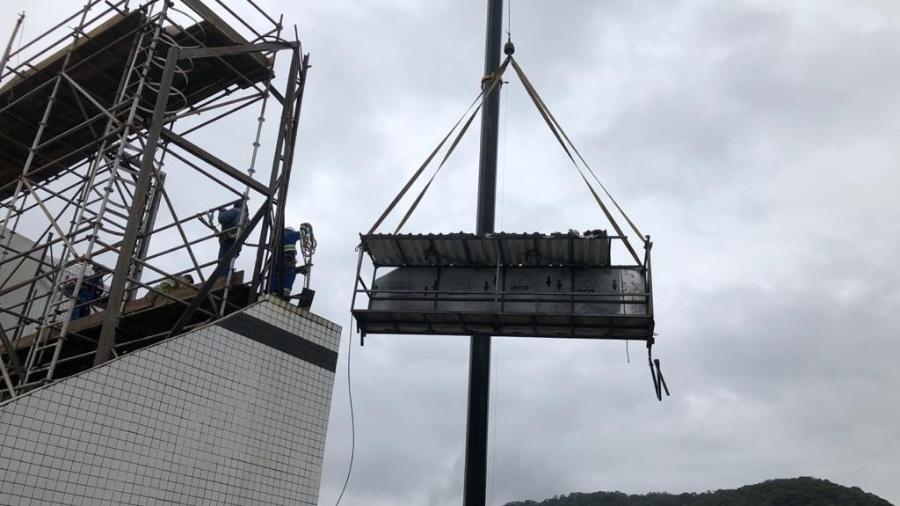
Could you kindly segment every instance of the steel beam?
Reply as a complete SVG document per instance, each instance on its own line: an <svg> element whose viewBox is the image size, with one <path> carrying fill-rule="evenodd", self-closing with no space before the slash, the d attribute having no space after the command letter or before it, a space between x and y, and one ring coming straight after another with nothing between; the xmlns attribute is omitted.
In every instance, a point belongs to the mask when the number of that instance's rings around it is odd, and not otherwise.
<svg viewBox="0 0 900 506"><path fill-rule="evenodd" d="M163 139L176 145L192 155L210 165L243 184L264 195L269 195L269 190L266 186L245 174L236 168L167 128L162 128L160 134Z"/></svg>
<svg viewBox="0 0 900 506"><path fill-rule="evenodd" d="M279 189L284 185L283 170L286 152L285 143L290 141L290 133L292 129L292 107L294 103L297 87L297 78L301 61L299 50L294 50L292 56L285 93L285 101L280 118L269 185L270 192L274 195L283 196ZM284 200L278 200L274 223L270 222L269 216L265 217L260 233L258 256L254 275L260 273L263 266L261 259L265 253L263 244L272 244L272 250L269 259L270 265L268 282L265 287L265 292L271 292L273 282L282 271L283 253ZM269 227L272 229L271 239L267 240ZM257 288L256 280L254 280L253 289Z"/></svg>
<svg viewBox="0 0 900 506"><path fill-rule="evenodd" d="M483 100L477 207L476 234L494 232L496 190L496 178L500 85L490 91L501 62L503 0L488 0L484 76L481 87L485 93ZM470 344L468 402L463 506L484 506L486 498L487 456L489 420L489 401L491 337L487 335L472 335Z"/></svg>
<svg viewBox="0 0 900 506"><path fill-rule="evenodd" d="M143 260L147 255L152 237L149 232L154 229L161 199L165 191L165 182L166 176L164 172L158 171L156 178L156 184L151 187L150 205L147 208L145 216L142 221L138 238L136 250L136 257ZM129 275L130 279L135 280L140 280L143 272L143 263L138 261L132 263ZM126 290L126 301L134 300L136 289L139 285L133 282L131 282Z"/></svg>
<svg viewBox="0 0 900 506"><path fill-rule="evenodd" d="M277 264L277 269L272 270L283 280L284 259L283 236L283 230L286 224L284 215L292 170L298 131L299 117L302 106L302 101L309 55L304 55L299 66L295 87L288 88L288 95L294 102L294 109L289 122L285 125L286 129L285 135L287 139L282 160L282 167L278 197L278 212L276 216L276 234L274 234ZM299 51L295 51L294 56L299 57ZM293 80L293 75L288 78ZM292 287L287 287L289 291Z"/></svg>
<svg viewBox="0 0 900 506"><path fill-rule="evenodd" d="M299 43L291 42L265 42L254 44L244 44L227 46L187 48L181 51L181 58L185 59L209 57L221 57L268 51L276 51L299 47Z"/></svg>

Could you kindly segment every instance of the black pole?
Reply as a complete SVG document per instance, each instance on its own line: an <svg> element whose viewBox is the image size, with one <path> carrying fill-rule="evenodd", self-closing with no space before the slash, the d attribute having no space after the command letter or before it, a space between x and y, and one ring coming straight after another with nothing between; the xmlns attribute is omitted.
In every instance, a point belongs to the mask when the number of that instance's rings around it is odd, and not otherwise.
<svg viewBox="0 0 900 506"><path fill-rule="evenodd" d="M464 494L463 506L484 506L486 498L487 459L489 415L489 392L491 335L472 335L470 345L470 358ZM500 86L483 99L478 191L476 233L480 234L494 232L496 190L496 177L499 113L499 98ZM493 82L493 75L500 68L501 60L503 0L488 0L487 25L485 57L485 77L482 81L482 88L486 91Z"/></svg>

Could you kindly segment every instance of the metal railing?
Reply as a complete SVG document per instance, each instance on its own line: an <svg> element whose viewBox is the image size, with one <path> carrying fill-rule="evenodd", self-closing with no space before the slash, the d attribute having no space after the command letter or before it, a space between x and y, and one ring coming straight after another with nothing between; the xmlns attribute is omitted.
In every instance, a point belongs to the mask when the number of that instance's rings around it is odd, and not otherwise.
<svg viewBox="0 0 900 506"><path fill-rule="evenodd" d="M351 309L375 310L376 305L387 312L385 303L432 302L431 312L450 311L441 307L442 303L472 302L471 311L505 313L509 303L519 304L517 313L521 312L522 304L535 304L534 310L538 311L538 304L553 304L556 309L568 304L568 314L576 314L579 305L608 304L636 307L636 311L627 314L653 316L653 303L650 252L652 245L648 236L644 242L645 252L642 264L634 264L587 267L579 265L543 265L539 266L513 265L479 266L490 269L497 269L489 288L481 290L464 290L442 289L439 281L442 270L471 267L467 265L447 266L437 262L431 268L435 269L435 286L423 289L387 289L375 287L379 270L399 268L404 266L379 266L373 264L369 284L362 278L365 252L360 247ZM529 289L511 290L505 286L507 274L510 269L528 269L532 268L591 269L614 271L620 269L639 272L643 286L643 290L630 292L620 290L612 291L595 291L591 289L572 289L565 291L533 291ZM424 311L419 304L406 310L412 311ZM613 240L624 240L622 236L604 236ZM403 311L402 305L396 305L395 310ZM574 286L574 282L568 279L567 286ZM366 307L357 307L358 299L361 305ZM466 311L457 307L454 311Z"/></svg>

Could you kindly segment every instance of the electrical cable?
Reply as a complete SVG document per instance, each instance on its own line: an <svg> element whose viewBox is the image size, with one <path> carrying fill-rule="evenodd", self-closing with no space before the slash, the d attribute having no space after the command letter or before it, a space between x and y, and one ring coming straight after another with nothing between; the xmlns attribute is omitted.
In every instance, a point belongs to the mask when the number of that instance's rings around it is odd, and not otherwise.
<svg viewBox="0 0 900 506"><path fill-rule="evenodd" d="M342 489L334 506L339 506L348 486L351 475L355 457L355 444L356 440L355 429L355 416L352 393L351 374L351 356L353 344L353 335L352 331L353 325L353 318L351 313L348 329L347 366L347 388L350 412L351 430L351 450L349 463L346 477Z"/></svg>
<svg viewBox="0 0 900 506"><path fill-rule="evenodd" d="M355 412L352 393L351 370L351 361L353 342L353 316L351 311L349 320L348 331L347 360L347 384L348 400L350 412L351 434L351 446L350 459L347 472L343 486L335 505L339 506L348 486L350 480L355 459L355 447L356 443L355 422ZM351 301L351 309L355 301L355 294L356 286L354 282L353 293L353 301ZM361 260L362 252L357 248Z"/></svg>
<svg viewBox="0 0 900 506"><path fill-rule="evenodd" d="M456 129L468 113L478 102L482 95L491 93L497 85L497 81L502 80L502 74L510 60L507 58L497 75L493 77L494 81L487 89L483 89L466 111L453 126L443 139L420 167L371 228L370 233L374 232L434 157ZM353 319L351 315L348 340L347 365L348 397L351 420L351 455L347 473L344 484L335 505L339 505L346 491L352 472L355 455L355 414L352 396L351 369L352 337L352 327ZM414 202L412 206L407 212L397 229L403 226L430 185L437 173L447 160L481 106L480 103L473 113L471 118L464 126L452 143L450 148L443 158L438 168Z"/></svg>
<svg viewBox="0 0 900 506"><path fill-rule="evenodd" d="M300 225L299 231L300 233L300 246L301 254L305 262L310 263L317 247L317 241L314 234L313 229L311 224L305 222Z"/></svg>

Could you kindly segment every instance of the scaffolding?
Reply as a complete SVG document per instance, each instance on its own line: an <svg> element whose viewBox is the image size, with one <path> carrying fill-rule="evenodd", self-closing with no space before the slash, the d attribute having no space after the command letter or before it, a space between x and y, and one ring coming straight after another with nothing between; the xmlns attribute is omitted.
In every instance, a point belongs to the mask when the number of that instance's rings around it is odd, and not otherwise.
<svg viewBox="0 0 900 506"><path fill-rule="evenodd" d="M287 38L281 18L275 19L251 0L143 0L87 0L81 9L18 48L8 48L0 74L0 344L1 401L211 321L243 307L269 291L283 264L282 231L309 57L303 53L296 27ZM228 207L240 209L241 218L235 227L221 231L214 217ZM266 115L278 117L266 126Z"/></svg>

